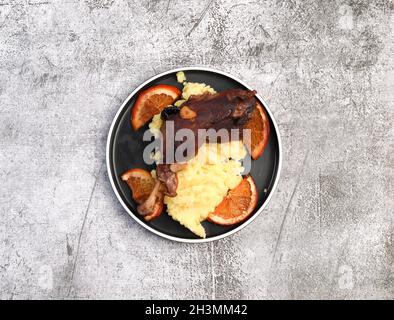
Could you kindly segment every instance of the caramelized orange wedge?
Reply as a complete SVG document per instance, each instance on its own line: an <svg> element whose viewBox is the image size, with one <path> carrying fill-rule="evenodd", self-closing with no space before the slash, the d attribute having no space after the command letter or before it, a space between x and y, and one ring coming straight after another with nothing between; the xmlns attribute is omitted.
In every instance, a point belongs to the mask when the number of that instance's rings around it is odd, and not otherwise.
<svg viewBox="0 0 394 320"><path fill-rule="evenodd" d="M208 217L208 221L221 225L231 225L239 223L245 220L253 211L256 207L258 196L255 184L251 176L247 176L242 180L238 186L230 190L220 204L216 207L214 212L210 213Z"/></svg>

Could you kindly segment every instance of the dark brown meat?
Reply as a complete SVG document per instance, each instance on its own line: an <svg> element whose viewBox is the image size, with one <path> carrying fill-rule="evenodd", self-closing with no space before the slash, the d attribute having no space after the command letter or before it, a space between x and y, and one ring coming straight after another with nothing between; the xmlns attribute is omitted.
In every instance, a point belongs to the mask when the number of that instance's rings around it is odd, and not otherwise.
<svg viewBox="0 0 394 320"><path fill-rule="evenodd" d="M163 182L167 189L167 196L168 194L171 198L172 197L176 196L176 191L178 184L178 180L175 172L171 170L171 164L158 164L156 170L158 179Z"/></svg>
<svg viewBox="0 0 394 320"><path fill-rule="evenodd" d="M194 145L194 153L186 155L182 161L188 160L194 156L201 145L206 141L213 142L225 142L229 140L242 139L242 130L244 125L247 121L256 105L255 91L237 89L233 89L214 94L207 94L191 97L179 107L180 112L163 112L162 115L165 121L161 129L163 138L163 164L157 165L157 172L159 180L163 182L167 187L168 195L175 196L178 182L175 170L171 170L170 164L179 160L174 158L175 150L182 144L182 148L187 148L186 141L195 144L188 149L189 151ZM193 139L189 140L185 138L181 141L174 141L174 135L181 129L190 129L193 134ZM214 129L214 131L206 133L202 138L199 138L199 129ZM231 136L231 129L239 129L239 137ZM228 136L218 136L214 133L224 129Z"/></svg>

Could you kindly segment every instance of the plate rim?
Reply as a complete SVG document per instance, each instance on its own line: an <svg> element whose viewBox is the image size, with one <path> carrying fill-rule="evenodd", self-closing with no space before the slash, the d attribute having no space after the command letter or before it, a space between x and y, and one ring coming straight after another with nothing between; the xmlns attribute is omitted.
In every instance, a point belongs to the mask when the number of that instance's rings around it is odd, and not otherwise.
<svg viewBox="0 0 394 320"><path fill-rule="evenodd" d="M106 161L107 173L113 190L118 200L127 213L140 225L160 237L170 240L183 243L205 243L218 240L233 235L247 226L255 220L267 206L271 199L277 187L280 178L282 166L282 145L280 131L272 112L264 99L258 94L255 95L257 99L261 102L271 118L278 140L278 165L276 177L270 193L264 202L254 215L239 225L239 226L220 235L208 238L194 239L187 239L169 235L155 229L137 218L133 212L128 207L120 195L115 185L110 165L110 152L111 140L116 123L120 115L125 107L134 96L145 86L149 83L163 76L181 71L203 71L216 73L225 76L238 82L249 90L253 89L242 80L226 72L209 67L189 66L187 67L179 67L162 72L151 77L139 85L128 95L119 108L113 119L108 133L106 147Z"/></svg>

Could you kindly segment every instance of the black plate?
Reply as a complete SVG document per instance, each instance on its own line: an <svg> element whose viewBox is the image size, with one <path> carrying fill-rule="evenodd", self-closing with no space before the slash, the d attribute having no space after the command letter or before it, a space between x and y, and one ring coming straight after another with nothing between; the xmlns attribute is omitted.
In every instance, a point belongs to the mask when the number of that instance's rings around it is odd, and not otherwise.
<svg viewBox="0 0 394 320"><path fill-rule="evenodd" d="M157 234L173 240L192 242L204 241L174 220L165 212L158 218L150 222L145 222L143 218L137 213L136 204L131 197L131 193L126 183L120 179L121 174L132 168L142 168L150 171L156 166L145 164L142 156L144 148L150 142L144 142L142 138L143 133L148 127L147 125L136 132L131 128L130 117L131 109L139 92L154 85L165 84L176 86L182 90L182 85L176 79L177 69L152 78L146 82L128 97L115 117L109 134L107 148L107 163L109 176L115 192L123 206L138 222ZM245 221L241 224L227 227L216 225L207 221L203 222L207 237L205 241L217 239L233 233L253 220L257 214L261 212L277 183L279 177L280 161L280 145L277 128L265 103L257 96L266 109L269 117L271 133L268 144L260 158L256 161L252 161L251 174L256 184L259 198L255 212ZM249 89L246 85L228 75L215 70L207 69L183 68L188 82L202 82L208 84L217 91L236 88Z"/></svg>

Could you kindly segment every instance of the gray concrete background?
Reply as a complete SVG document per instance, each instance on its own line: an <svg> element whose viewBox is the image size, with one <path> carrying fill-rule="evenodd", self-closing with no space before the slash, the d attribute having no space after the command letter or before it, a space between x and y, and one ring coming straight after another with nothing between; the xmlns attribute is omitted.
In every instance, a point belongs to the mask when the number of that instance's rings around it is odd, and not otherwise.
<svg viewBox="0 0 394 320"><path fill-rule="evenodd" d="M215 0L193 1L48 0L0 1L0 209L0 299L40 298L204 298L311 299L394 298L393 196L394 48L394 1L343 1L225 1ZM127 215L112 192L105 167L105 142L110 124L121 102L142 81L167 69L190 65L210 66L229 72L249 83L267 100L278 122L283 139L284 161L281 179L272 201L254 223L234 236L213 243L192 245L170 242L147 232Z"/></svg>

